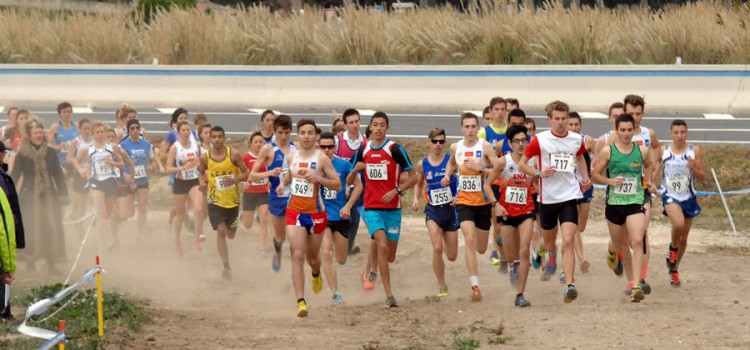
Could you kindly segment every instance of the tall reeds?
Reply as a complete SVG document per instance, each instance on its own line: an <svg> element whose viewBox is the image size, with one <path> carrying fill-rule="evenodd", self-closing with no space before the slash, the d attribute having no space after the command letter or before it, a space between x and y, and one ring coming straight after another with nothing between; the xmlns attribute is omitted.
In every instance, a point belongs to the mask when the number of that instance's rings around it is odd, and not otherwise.
<svg viewBox="0 0 750 350"><path fill-rule="evenodd" d="M7 8L0 10L0 63L151 63L155 57L162 64L236 64L240 65L343 64L672 64L679 55L685 63L750 63L750 35L747 28L750 12L747 7L738 7L726 12L720 3L699 2L655 12L636 7L613 10L583 9L567 9L555 2L538 9L491 9L478 13L460 13L448 8L431 8L400 14L373 13L353 8L345 9L342 20L325 21L321 10L308 8L303 15L282 15L263 8L250 8L235 15L175 9L158 13L148 25L128 13L112 14L55 13Z"/></svg>

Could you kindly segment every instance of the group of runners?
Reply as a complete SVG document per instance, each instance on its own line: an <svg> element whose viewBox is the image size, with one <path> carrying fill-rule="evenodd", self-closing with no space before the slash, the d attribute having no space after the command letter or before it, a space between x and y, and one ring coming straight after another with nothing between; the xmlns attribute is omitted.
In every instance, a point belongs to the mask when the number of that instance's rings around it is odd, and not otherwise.
<svg viewBox="0 0 750 350"><path fill-rule="evenodd" d="M563 302L570 303L579 295L575 285L576 263L584 274L591 266L584 254L581 234L585 229L595 183L605 186L605 216L611 236L606 261L615 274L627 276L626 296L638 303L652 290L646 280L650 250L647 234L652 198L661 187L664 212L672 221L672 236L665 259L670 285L680 286L679 270L693 218L701 212L696 200L695 182L705 178L701 148L687 143L687 123L674 119L670 128L672 144L661 144L654 131L642 125L645 103L640 96L629 95L608 109L612 130L596 139L582 133L582 119L563 102L553 101L545 107L550 130L537 133L535 120L526 116L515 99L492 98L481 117L469 112L458 117L463 138L449 146L444 129L434 128L427 133L429 155L413 163L405 148L387 137L391 120L384 112L374 112L363 135L359 111L349 108L333 124L332 132L323 132L312 119L301 119L294 125L291 117L268 110L261 114L261 128L251 133L246 154L226 145L224 128L210 124L206 116L199 113L190 124L187 111L179 107L171 116L172 129L157 148L146 141L135 110L125 104L117 111L115 128L83 119L74 124L70 104L58 105L60 120L49 128L49 143L56 149L75 194L71 219L84 217L89 192L97 214L97 227L105 243L117 247L119 224L134 215L137 202L139 235L146 231L149 176L156 172L169 176L174 198L170 219L177 254L182 255L181 230L191 210L195 250L200 250L205 237L201 228L206 217L215 232L225 280L232 279L226 239L234 239L240 221L247 230L259 221L259 248L265 247L268 226L272 231L272 269L278 273L282 267L282 247L287 241L291 251L291 270L299 318L309 315L305 292L305 262L310 266L312 291L321 294L326 278L333 306L345 303L338 285L334 261L341 266L358 248L354 243L361 217L372 240L360 275L362 288L373 290L379 277L384 289L387 308L398 307L391 283L391 263L395 262L401 230L402 196L414 186L411 209L416 212L423 200L426 226L432 246L432 265L438 284L438 297L448 296L444 257L454 262L458 255L458 229L462 232L471 301L479 302L482 298L479 280L479 255L490 249L489 260L508 276L517 293L513 304L518 307L531 306L524 293L531 267L541 269L544 281L558 276L558 260L562 262L559 278L564 285ZM16 126L23 111L11 109L3 140L13 143ZM557 236L561 236L562 248L558 259ZM661 186L654 185L656 177L663 177Z"/></svg>

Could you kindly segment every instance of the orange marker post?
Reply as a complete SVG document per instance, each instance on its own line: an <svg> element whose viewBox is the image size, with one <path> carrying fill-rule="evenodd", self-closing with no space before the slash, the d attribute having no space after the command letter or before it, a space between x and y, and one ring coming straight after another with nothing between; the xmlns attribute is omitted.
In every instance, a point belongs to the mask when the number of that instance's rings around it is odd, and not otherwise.
<svg viewBox="0 0 750 350"><path fill-rule="evenodd" d="M60 333L65 334L65 322L64 320L60 320L59 323L59 327ZM63 337L59 344L59 350L65 350L65 338Z"/></svg>
<svg viewBox="0 0 750 350"><path fill-rule="evenodd" d="M101 283L100 257L96 255L96 266L100 269L97 271L95 279L96 279L97 295L98 322L98 327L100 339L104 337L104 328L103 305L103 301Z"/></svg>

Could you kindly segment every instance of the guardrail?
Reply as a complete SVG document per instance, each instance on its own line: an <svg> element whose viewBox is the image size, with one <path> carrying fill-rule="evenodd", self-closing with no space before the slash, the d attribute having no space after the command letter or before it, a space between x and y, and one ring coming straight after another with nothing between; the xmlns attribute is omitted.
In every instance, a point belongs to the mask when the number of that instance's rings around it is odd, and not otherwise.
<svg viewBox="0 0 750 350"><path fill-rule="evenodd" d="M703 112L741 113L750 111L750 87L748 65L644 65L510 66L173 66L151 65L0 65L0 104L43 103L69 101L77 105L111 105L125 101L145 105L181 105L185 103L208 106L243 107L256 105L294 107L343 107L355 105L373 108L416 107L482 108L492 96L511 96L519 98L525 108L538 108L555 99L566 101L576 109L602 109L630 93L644 95L651 111L699 110Z"/></svg>

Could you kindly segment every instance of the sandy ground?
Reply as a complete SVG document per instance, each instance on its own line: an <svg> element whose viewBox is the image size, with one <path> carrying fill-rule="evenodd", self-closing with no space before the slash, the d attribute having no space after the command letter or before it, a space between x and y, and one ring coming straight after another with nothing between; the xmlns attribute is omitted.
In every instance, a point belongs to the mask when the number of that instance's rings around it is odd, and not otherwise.
<svg viewBox="0 0 750 350"><path fill-rule="evenodd" d="M525 295L533 305L525 310L513 307L515 290L511 288L508 278L487 262L486 255L480 257L480 281L485 300L472 304L462 246L457 261L446 265L446 274L451 295L440 300L431 297L438 289L431 265L431 248L422 217L405 217L397 258L391 268L394 292L401 307L386 310L381 283L371 293L364 293L358 281L365 254L353 255L347 264L338 268L340 290L346 298L347 306L332 308L327 288L319 295L312 294L307 266L306 297L310 306L310 317L303 319L296 318L296 302L292 288L289 251L285 245L282 270L275 274L270 267L270 256L257 253L257 226L249 232L240 230L235 240L229 242L233 281L227 282L221 278L221 265L215 246L215 236L206 222L208 240L200 253L193 249L190 237L183 237L186 255L178 259L166 228L164 213L152 213L150 232L141 246L136 246L134 222L123 224L122 245L118 251L103 254L104 288L147 301L153 322L145 326L131 345L131 349L416 349L455 348L458 339L476 339L482 347L597 349L608 348L683 348L687 349L750 348L750 298L747 292L750 280L750 238L699 230L691 233L689 250L681 267L683 286L679 289L670 287L663 260L669 235L669 225L654 223L651 229L653 252L649 277L653 292L640 304L628 303L622 293L626 283L606 267L605 254L608 235L603 220L593 220L584 234L586 252L593 265L589 274L575 273L580 297L570 305L562 302L563 285L556 280L541 282L541 270L531 270ZM25 285L62 281L65 277L46 275L40 267L32 275L20 263L18 274ZM91 265L97 240L92 238L84 252L81 265ZM69 255L74 259L81 233L70 232ZM369 238L362 229L356 241L365 249L369 244ZM73 276L80 276L85 266L79 266ZM492 344L503 338L505 345Z"/></svg>

